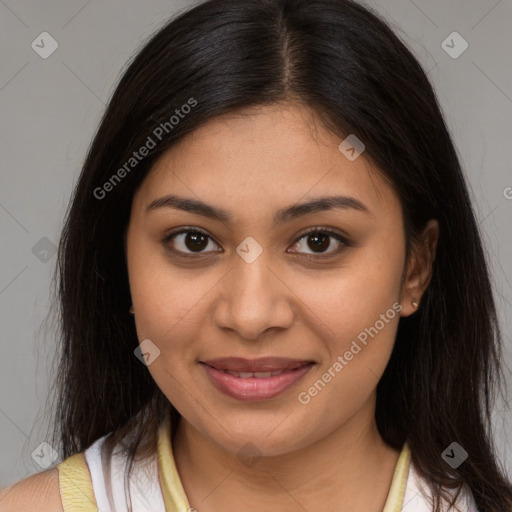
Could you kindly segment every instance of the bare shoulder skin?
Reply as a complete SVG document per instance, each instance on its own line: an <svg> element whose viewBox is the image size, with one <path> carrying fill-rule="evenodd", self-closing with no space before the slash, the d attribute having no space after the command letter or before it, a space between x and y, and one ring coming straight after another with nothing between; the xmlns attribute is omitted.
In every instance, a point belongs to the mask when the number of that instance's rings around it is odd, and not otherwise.
<svg viewBox="0 0 512 512"><path fill-rule="evenodd" d="M25 478L4 489L0 490L0 512L21 512L37 510L43 512L64 512L60 495L59 486L59 476L57 468L52 468L47 470Z"/></svg>

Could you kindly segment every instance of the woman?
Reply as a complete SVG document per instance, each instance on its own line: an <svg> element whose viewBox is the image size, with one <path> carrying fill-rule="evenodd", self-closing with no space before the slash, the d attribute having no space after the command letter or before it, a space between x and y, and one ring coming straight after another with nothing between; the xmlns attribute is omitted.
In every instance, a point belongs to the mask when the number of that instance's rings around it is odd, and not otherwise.
<svg viewBox="0 0 512 512"><path fill-rule="evenodd" d="M380 18L349 0L209 0L187 11L161 29L135 57L114 93L89 152L67 217L59 252L59 287L63 333L57 420L64 462L15 486L3 502L54 510L197 510L201 512L231 510L462 511L512 511L512 488L499 466L488 429L493 387L499 375L500 339L490 281L478 229L459 162L432 89L420 65Z"/></svg>

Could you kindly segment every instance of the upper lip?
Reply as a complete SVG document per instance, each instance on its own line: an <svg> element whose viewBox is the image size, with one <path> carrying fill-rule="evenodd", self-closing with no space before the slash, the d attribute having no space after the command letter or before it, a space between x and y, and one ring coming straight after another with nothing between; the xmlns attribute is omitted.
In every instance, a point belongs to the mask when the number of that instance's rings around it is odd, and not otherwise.
<svg viewBox="0 0 512 512"><path fill-rule="evenodd" d="M303 360L275 357L267 357L255 359L247 359L239 357L229 357L225 358L220 358L202 361L201 362L219 370L226 370L238 372L256 372L277 371L292 370L313 362L309 360Z"/></svg>

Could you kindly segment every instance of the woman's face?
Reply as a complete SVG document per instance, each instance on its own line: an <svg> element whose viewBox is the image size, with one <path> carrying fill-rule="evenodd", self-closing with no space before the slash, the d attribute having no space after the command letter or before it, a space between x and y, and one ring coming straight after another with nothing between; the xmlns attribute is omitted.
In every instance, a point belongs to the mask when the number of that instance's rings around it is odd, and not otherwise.
<svg viewBox="0 0 512 512"><path fill-rule="evenodd" d="M255 445L261 454L276 455L303 448L351 424L358 432L373 420L376 386L390 357L400 317L413 312L410 301L421 297L407 295L406 281L400 281L405 270L405 244L401 208L397 196L363 154L351 161L337 148L342 141L325 130L306 110L290 106L254 108L241 114L215 118L185 138L160 158L134 197L126 244L129 277L138 337L147 356L151 375L192 429L234 454L243 446Z"/></svg>

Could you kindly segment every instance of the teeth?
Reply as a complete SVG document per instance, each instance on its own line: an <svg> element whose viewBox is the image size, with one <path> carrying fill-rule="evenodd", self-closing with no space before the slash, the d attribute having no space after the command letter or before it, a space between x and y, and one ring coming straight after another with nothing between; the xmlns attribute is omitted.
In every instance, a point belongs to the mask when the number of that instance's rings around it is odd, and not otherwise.
<svg viewBox="0 0 512 512"><path fill-rule="evenodd" d="M283 371L277 371L255 372L239 372L228 370L223 370L227 373L233 376L241 378L270 378L268 377L279 375L283 373Z"/></svg>

